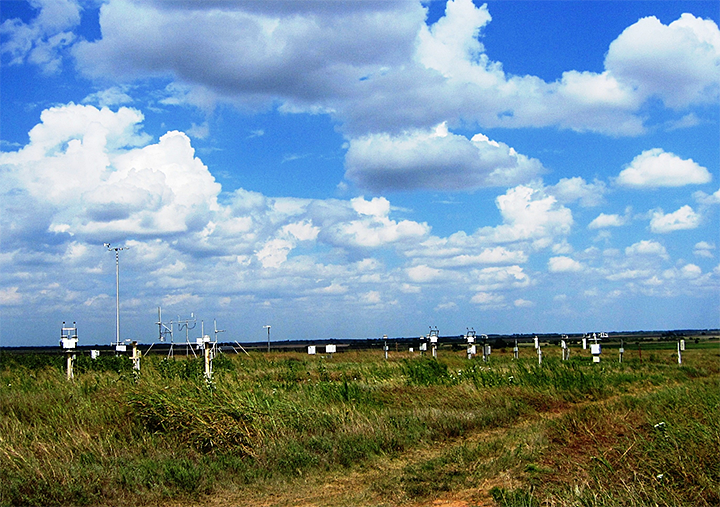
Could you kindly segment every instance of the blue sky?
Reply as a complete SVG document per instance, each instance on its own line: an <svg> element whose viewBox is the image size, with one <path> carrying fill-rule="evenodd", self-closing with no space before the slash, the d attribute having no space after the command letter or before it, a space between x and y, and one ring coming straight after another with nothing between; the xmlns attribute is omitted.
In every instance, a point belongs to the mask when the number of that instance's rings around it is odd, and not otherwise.
<svg viewBox="0 0 720 507"><path fill-rule="evenodd" d="M419 335L436 325L442 335L458 335L469 326L482 333L578 332L719 327L719 226L720 16L716 2L629 1L495 2L329 1L215 2L34 0L2 2L0 125L0 346L55 344L61 321L77 321L81 343L111 343L115 337L115 258L102 244L128 247L120 253L121 339L156 340L158 305L168 319L191 315L227 330L227 340L254 341L266 338L262 325L271 324L273 339L351 338Z"/></svg>

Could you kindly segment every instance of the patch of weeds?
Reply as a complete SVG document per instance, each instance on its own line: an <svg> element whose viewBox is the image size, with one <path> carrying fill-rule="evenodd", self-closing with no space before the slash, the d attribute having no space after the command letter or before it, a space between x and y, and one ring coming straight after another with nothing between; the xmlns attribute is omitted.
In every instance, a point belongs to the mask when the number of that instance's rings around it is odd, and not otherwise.
<svg viewBox="0 0 720 507"><path fill-rule="evenodd" d="M8 353L4 351L0 351L0 370L9 369L14 369L19 367L34 371L41 370L47 368L52 368L60 370L64 370L64 358L58 354L43 354L37 353L21 354L23 353L16 354Z"/></svg>
<svg viewBox="0 0 720 507"><path fill-rule="evenodd" d="M427 359L423 358L418 360L405 360L402 367L403 374L406 376L408 385L430 386L446 384L450 378L447 365L435 359Z"/></svg>
<svg viewBox="0 0 720 507"><path fill-rule="evenodd" d="M204 378L204 360L199 358L195 359L189 359L179 360L163 358L157 363L157 370L161 377L165 379L193 380L197 379Z"/></svg>
<svg viewBox="0 0 720 507"><path fill-rule="evenodd" d="M540 503L531 490L520 489L510 490L497 487L493 487L490 491L490 495L499 507L540 507Z"/></svg>
<svg viewBox="0 0 720 507"><path fill-rule="evenodd" d="M234 361L228 355L224 354L218 354L213 360L213 370L216 372L231 372L236 370L236 366Z"/></svg>
<svg viewBox="0 0 720 507"><path fill-rule="evenodd" d="M106 372L127 373L132 371L132 361L127 355L102 355L94 359L88 356L81 355L77 357L76 363L77 365L77 374L80 375L91 371L100 372Z"/></svg>
<svg viewBox="0 0 720 507"><path fill-rule="evenodd" d="M166 434L203 452L233 449L245 454L252 454L252 443L255 432L251 424L253 417L251 413L228 398L218 400L208 391L198 390L192 391L187 389L182 397L171 391L154 392L143 390L137 390L129 395L129 403L133 416L152 433Z"/></svg>

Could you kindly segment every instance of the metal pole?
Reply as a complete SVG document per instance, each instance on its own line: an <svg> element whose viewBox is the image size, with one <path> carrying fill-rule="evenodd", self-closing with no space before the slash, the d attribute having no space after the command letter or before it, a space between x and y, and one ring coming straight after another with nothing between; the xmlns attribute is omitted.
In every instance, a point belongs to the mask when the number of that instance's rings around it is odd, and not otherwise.
<svg viewBox="0 0 720 507"><path fill-rule="evenodd" d="M119 312L119 253L118 249L115 249L116 257L116 346L120 344L120 335Z"/></svg>
<svg viewBox="0 0 720 507"><path fill-rule="evenodd" d="M126 247L112 247L110 243L104 243L104 246L110 251L114 251L116 258L116 353L120 343L120 334L119 311L119 251L126 249Z"/></svg>
<svg viewBox="0 0 720 507"><path fill-rule="evenodd" d="M267 325L262 327L267 329L268 338L267 345L267 351L269 354L270 350L270 330L271 326L270 325Z"/></svg>

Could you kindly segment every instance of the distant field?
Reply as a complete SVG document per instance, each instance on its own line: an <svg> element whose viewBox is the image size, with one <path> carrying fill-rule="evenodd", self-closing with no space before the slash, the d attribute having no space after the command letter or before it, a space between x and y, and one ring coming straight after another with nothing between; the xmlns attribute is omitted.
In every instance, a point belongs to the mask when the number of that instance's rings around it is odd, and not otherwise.
<svg viewBox="0 0 720 507"><path fill-rule="evenodd" d="M158 505L477 506L720 506L720 341L688 338L682 366L677 365L676 342L625 343L624 361L620 365L616 345L604 344L602 363L593 365L589 352L573 345L569 361L563 363L559 346L545 346L541 367L532 346L522 346L520 361L512 360L512 347L494 350L487 364L478 357L468 361L463 350L440 349L438 359L397 351L385 360L381 351L349 351L328 356L281 352L217 356L213 383L205 382L201 360L153 356L143 357L141 373L134 376L128 357L79 358L74 381L66 381L61 355L0 354L0 505Z"/></svg>

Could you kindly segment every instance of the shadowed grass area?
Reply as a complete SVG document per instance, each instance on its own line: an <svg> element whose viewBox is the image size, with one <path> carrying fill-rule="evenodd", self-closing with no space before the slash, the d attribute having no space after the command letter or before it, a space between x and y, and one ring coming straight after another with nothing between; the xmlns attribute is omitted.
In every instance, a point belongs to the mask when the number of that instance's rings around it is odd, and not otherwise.
<svg viewBox="0 0 720 507"><path fill-rule="evenodd" d="M579 353L568 363L550 357L540 366L533 360L512 361L509 354L496 354L487 364L465 359L463 351L444 354L440 360L400 354L388 361L371 352L352 352L326 357L286 353L217 357L213 384L206 383L200 359L169 360L152 356L143 359L141 375L134 376L128 358L79 359L76 380L66 381L60 361L47 357L2 357L0 372L0 505L150 505L169 500L195 503L224 489L266 483L289 489L295 477L341 469L356 470L379 459L401 460L405 463L369 487L378 502L408 503L492 483L486 490L497 505L631 505L717 505L720 501L718 459L720 452L718 358L711 348L709 353L688 351L683 368L665 360L592 363Z"/></svg>

